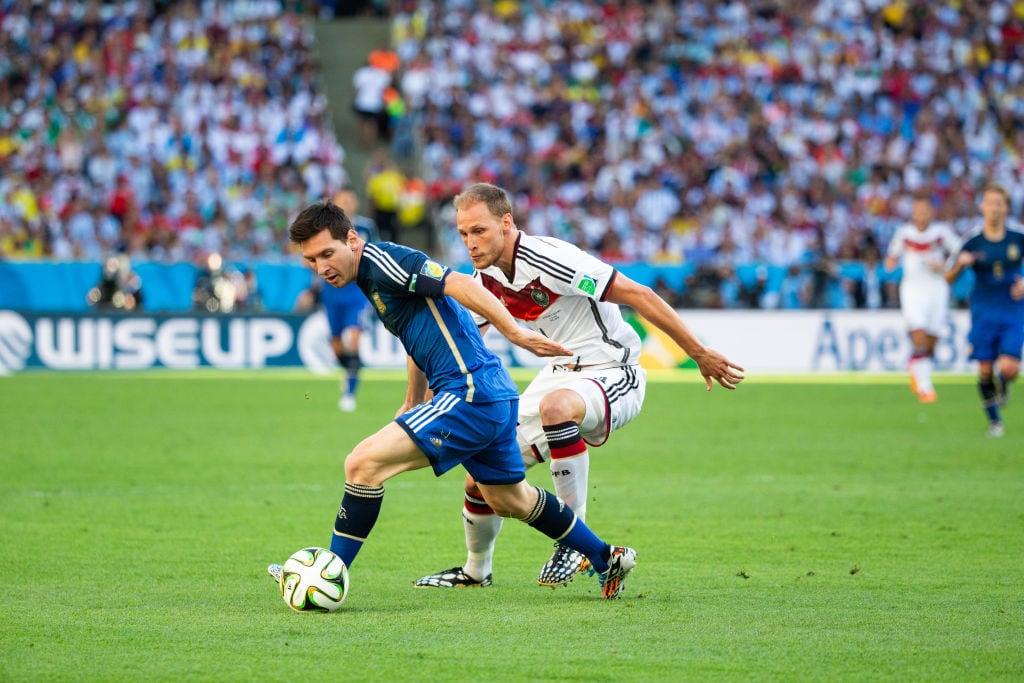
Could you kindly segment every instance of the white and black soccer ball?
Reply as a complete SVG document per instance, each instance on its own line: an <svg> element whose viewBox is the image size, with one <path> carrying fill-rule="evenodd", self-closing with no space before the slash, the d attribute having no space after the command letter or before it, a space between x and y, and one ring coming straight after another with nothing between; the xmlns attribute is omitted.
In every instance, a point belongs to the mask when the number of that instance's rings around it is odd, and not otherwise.
<svg viewBox="0 0 1024 683"><path fill-rule="evenodd" d="M349 576L347 567L343 560L328 549L317 547L310 547L295 552L283 564L281 579L279 583L283 599L293 610L300 611L332 612L338 609L346 598L349 587Z"/></svg>

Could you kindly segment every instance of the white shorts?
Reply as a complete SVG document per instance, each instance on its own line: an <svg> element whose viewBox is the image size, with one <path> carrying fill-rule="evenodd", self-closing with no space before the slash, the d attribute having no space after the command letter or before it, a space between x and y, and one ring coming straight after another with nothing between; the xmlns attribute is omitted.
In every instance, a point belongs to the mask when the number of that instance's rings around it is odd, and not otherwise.
<svg viewBox="0 0 1024 683"><path fill-rule="evenodd" d="M557 389L570 389L582 397L586 405L586 413L580 427L582 437L590 446L600 446L606 441L610 432L627 424L639 414L645 396L646 372L640 365L619 366L611 368L575 371L556 368L550 365L543 368L519 398L519 412L518 439L526 467L550 460L550 451L540 418L540 402L543 397Z"/></svg>
<svg viewBox="0 0 1024 683"><path fill-rule="evenodd" d="M910 284L903 282L900 287L901 311L909 330L923 330L928 334L938 337L942 335L945 329L948 318L949 296L949 287L930 283L925 286Z"/></svg>

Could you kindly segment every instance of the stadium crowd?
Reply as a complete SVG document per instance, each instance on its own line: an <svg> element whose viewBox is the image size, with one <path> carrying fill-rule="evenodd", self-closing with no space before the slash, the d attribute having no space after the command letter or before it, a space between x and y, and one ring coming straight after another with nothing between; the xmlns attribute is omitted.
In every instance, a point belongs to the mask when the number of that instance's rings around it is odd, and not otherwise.
<svg viewBox="0 0 1024 683"><path fill-rule="evenodd" d="M396 77L409 115L424 136L423 168L432 201L450 213L448 198L468 181L483 180L504 186L515 196L520 224L530 233L565 238L614 262L689 263L696 267L683 302L696 305L833 306L895 305L895 288L871 276L896 226L906 219L913 194L928 193L938 206L938 217L964 233L977 219L978 189L987 182L999 182L1010 190L1013 217L1020 217L1024 199L1024 4L1007 0L822 0L810 3L783 3L773 0L604 3L584 0L514 1L424 0L405 3L395 18L395 46L403 64ZM735 271L756 263L787 274L769 300L759 296L759 276L736 279ZM865 263L869 277L844 278L838 262Z"/></svg>
<svg viewBox="0 0 1024 683"><path fill-rule="evenodd" d="M115 252L139 259L200 262L213 252L230 259L272 256L287 250L287 224L300 207L345 183L344 151L325 119L326 101L311 50L312 32L301 16L274 0L246 0L237 2L124 0L118 2L3 0L0 9L0 256L100 260Z"/></svg>
<svg viewBox="0 0 1024 683"><path fill-rule="evenodd" d="M562 237L617 263L685 264L693 268L683 287L658 283L679 306L895 306L895 287L875 275L884 247L918 192L934 198L939 217L963 234L977 218L977 189L990 180L1008 188L1015 219L1024 207L1024 4L1007 0L827 0L787 4L774 0L606 2L595 0L401 0L392 3L393 47L399 63L379 83L395 88L387 107L403 154L410 153L410 130L418 139L418 165L442 243L455 241L450 198L469 182L486 181L506 187L514 198L519 225L532 234ZM200 261L214 251L231 260L270 257L287 249L286 224L301 205L345 184L344 151L326 122L326 103L304 18L277 0L67 2L1 1L0 12L0 257L101 260L113 251L144 259ZM458 262L463 252L453 247L445 257ZM848 278L848 263L862 265Z"/></svg>

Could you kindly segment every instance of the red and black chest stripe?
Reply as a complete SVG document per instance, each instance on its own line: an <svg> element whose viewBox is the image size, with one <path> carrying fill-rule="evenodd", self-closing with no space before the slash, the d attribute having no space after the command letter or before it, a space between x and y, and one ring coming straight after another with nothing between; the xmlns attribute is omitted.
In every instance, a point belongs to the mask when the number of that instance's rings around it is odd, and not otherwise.
<svg viewBox="0 0 1024 683"><path fill-rule="evenodd" d="M536 278L518 291L507 287L491 276L481 273L480 277L483 285L502 301L512 316L517 319L527 321L533 321L539 318L551 304L558 300L559 296L541 283L540 278Z"/></svg>

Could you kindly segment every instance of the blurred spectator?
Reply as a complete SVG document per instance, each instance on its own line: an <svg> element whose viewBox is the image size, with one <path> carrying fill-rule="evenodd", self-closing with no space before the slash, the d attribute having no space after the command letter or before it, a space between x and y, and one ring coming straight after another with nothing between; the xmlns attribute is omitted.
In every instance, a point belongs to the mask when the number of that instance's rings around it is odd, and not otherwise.
<svg viewBox="0 0 1024 683"><path fill-rule="evenodd" d="M398 240L399 216L403 193L406 183L406 177L386 152L382 151L375 156L369 169L367 180L367 193L372 212L372 216L377 225L381 240L392 242Z"/></svg>
<svg viewBox="0 0 1024 683"><path fill-rule="evenodd" d="M193 307L197 310L201 310L213 313L229 313L238 311L249 305L255 306L258 301L254 272L247 270L245 274L226 264L219 253L212 253L207 257L205 266L198 277L193 293Z"/></svg>
<svg viewBox="0 0 1024 683"><path fill-rule="evenodd" d="M117 310L128 311L141 310L143 302L142 283L141 278L131 269L130 260L124 256L110 256L105 259L99 282L88 292L87 299L90 305L100 310Z"/></svg>

